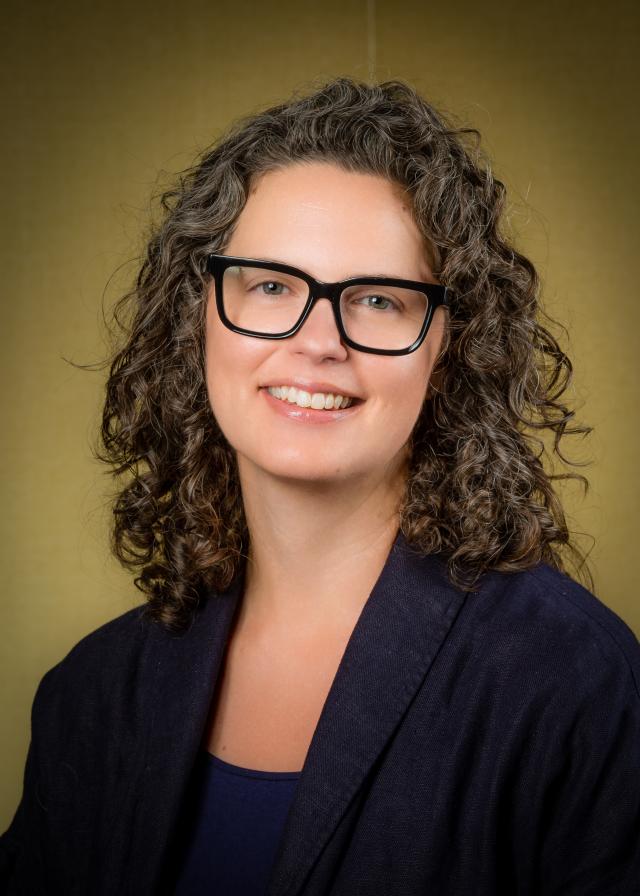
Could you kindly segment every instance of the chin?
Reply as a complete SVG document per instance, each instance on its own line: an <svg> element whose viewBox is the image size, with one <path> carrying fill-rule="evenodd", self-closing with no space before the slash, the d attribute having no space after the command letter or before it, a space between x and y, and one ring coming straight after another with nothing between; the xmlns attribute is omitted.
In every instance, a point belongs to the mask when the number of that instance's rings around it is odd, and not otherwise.
<svg viewBox="0 0 640 896"><path fill-rule="evenodd" d="M344 465L337 468L335 458L331 459L318 457L315 461L309 454L302 456L298 454L289 456L274 446L273 451L266 457L253 456L237 451L238 464L240 471L251 468L254 475L269 476L285 482L304 484L331 484L344 479L351 474Z"/></svg>
<svg viewBox="0 0 640 896"><path fill-rule="evenodd" d="M345 477L344 470L338 469L333 466L327 468L309 464L308 458L305 461L297 464L293 462L289 464L283 463L276 466L272 464L263 467L264 472L285 481L301 483L323 483L330 484Z"/></svg>

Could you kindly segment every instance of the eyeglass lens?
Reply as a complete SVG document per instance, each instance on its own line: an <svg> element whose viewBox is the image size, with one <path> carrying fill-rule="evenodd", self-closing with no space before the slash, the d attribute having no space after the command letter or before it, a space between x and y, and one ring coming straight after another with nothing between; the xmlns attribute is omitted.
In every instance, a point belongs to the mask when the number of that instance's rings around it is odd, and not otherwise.
<svg viewBox="0 0 640 896"><path fill-rule="evenodd" d="M340 298L340 313L345 331L351 340L368 348L391 349L407 349L419 336L428 311L428 299L425 293L404 287L358 284L344 289ZM309 286L305 281L292 275L264 268L230 266L223 271L222 290L224 310L231 323L240 328L271 335L283 334L293 328L299 320L309 296Z"/></svg>

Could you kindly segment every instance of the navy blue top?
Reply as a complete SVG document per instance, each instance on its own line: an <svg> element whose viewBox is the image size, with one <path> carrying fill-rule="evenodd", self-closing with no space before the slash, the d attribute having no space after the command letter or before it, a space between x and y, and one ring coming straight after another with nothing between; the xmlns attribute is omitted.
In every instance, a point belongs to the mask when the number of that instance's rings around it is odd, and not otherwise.
<svg viewBox="0 0 640 896"><path fill-rule="evenodd" d="M228 763L203 749L196 762L184 816L188 829L174 896L198 896L202 894L223 893L227 896L263 896L266 892L269 876L300 772L276 772L248 769Z"/></svg>

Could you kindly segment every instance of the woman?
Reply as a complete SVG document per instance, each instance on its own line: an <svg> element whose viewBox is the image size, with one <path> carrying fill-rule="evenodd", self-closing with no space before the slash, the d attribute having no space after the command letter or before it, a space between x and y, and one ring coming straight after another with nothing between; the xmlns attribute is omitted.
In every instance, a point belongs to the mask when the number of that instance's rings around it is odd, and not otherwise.
<svg viewBox="0 0 640 896"><path fill-rule="evenodd" d="M133 314L126 344L112 360L99 455L128 477L115 504L114 549L133 570L148 601L85 638L42 680L36 696L23 799L3 842L6 888L9 893L344 894L632 894L640 881L640 646L624 622L562 570L561 548L572 548L563 512L543 463L543 433L552 432L556 453L566 432L584 432L561 401L571 370L569 360L537 318L538 281L533 267L499 232L505 190L476 152L413 89L398 81L370 87L341 77L317 91L239 122L164 198L165 217L151 240L134 290L122 302Z"/></svg>

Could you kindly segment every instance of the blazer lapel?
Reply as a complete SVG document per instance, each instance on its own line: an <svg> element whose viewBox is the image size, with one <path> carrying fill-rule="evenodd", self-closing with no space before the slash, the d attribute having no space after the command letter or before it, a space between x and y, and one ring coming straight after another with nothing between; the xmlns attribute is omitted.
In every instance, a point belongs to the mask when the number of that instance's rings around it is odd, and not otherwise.
<svg viewBox="0 0 640 896"><path fill-rule="evenodd" d="M414 553L399 530L387 561L357 622L340 663L311 742L288 816L278 854L271 875L267 896L295 896L302 888L309 873L399 722L428 671L467 595L447 583L440 559Z"/></svg>
<svg viewBox="0 0 640 896"><path fill-rule="evenodd" d="M314 733L296 789L270 879L268 896L293 896L297 894L402 717L430 667L466 596L448 584L440 559L414 553L399 530L389 556L355 626L341 660ZM128 877L131 893L160 892L167 886L181 805L202 739L234 618L242 597L246 567L244 562L226 592L213 592L202 604L190 629L179 637L170 635L158 625L149 633L152 641L140 674L140 685L149 696L148 742L142 780L136 783L141 793L131 839Z"/></svg>
<svg viewBox="0 0 640 896"><path fill-rule="evenodd" d="M244 562L226 592L213 592L202 604L189 630L180 635L171 635L159 626L152 626L151 637L153 641L141 674L144 693L149 695L149 722L145 764L142 779L138 784L141 793L131 840L128 880L131 894L164 892L171 866L167 864L173 857L181 805L201 743L229 635L243 589L246 566Z"/></svg>

